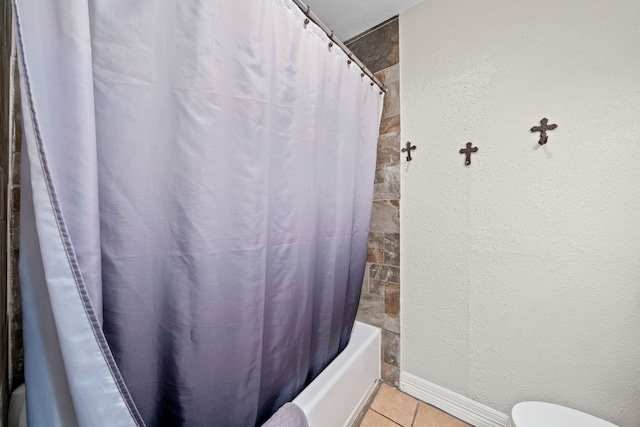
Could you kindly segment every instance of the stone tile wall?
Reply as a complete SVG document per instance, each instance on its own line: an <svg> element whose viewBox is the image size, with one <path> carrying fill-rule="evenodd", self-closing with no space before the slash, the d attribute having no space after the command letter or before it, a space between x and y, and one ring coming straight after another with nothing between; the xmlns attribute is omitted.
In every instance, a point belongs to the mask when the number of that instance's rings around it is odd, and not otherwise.
<svg viewBox="0 0 640 427"><path fill-rule="evenodd" d="M9 93L11 74L11 6L8 0L2 0L0 4L0 341L0 426L5 426L7 419L9 388L8 355L8 317L6 312L8 292L7 262L8 258L7 229L7 209L10 155L9 143L10 135L10 98Z"/></svg>
<svg viewBox="0 0 640 427"><path fill-rule="evenodd" d="M1 359L0 370L0 427L6 424L6 411L10 392L24 381L24 356L22 334L22 316L18 269L19 246L20 178L20 157L22 134L18 67L16 53L12 51L12 13L10 0L0 0L0 18L2 22L0 72L0 81L2 85L0 100L0 233L0 318L1 331L0 354Z"/></svg>
<svg viewBox="0 0 640 427"><path fill-rule="evenodd" d="M399 381L400 299L399 245L400 241L399 214L400 192L400 142L399 55L398 20L394 18L373 28L347 42L347 47L387 86L379 134L376 171L374 186L374 199L370 233L367 266L358 316L358 320L380 327L383 335L382 362L382 378L388 383L397 386Z"/></svg>
<svg viewBox="0 0 640 427"><path fill-rule="evenodd" d="M9 239L7 273L9 288L8 300L9 354L9 389L13 390L24 382L24 353L22 331L22 312L19 273L18 269L19 253L20 198L20 170L22 137L21 104L17 58L15 53L12 60L14 70L13 99L13 116L11 120L11 136L9 148L10 157L8 191L8 202L9 210L8 227Z"/></svg>

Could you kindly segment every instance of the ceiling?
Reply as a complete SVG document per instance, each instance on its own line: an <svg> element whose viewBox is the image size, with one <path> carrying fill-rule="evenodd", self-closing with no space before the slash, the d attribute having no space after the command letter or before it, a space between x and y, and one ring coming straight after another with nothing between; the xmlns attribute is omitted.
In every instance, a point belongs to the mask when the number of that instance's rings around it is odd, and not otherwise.
<svg viewBox="0 0 640 427"><path fill-rule="evenodd" d="M421 1L422 0L301 0L311 7L311 11L325 23L330 28L331 28L340 40L345 41L378 24L396 15Z"/></svg>

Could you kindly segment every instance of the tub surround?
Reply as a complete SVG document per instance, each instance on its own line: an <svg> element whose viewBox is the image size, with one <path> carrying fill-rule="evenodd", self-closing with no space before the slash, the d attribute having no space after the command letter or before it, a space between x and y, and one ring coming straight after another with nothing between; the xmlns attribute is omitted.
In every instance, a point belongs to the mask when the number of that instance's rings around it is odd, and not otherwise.
<svg viewBox="0 0 640 427"><path fill-rule="evenodd" d="M22 319L20 305L20 297L17 273L18 257L19 206L20 200L19 178L20 148L21 136L20 101L16 56L13 45L12 30L12 17L11 2L3 1L0 5L0 19L2 31L0 47L0 95L0 171L0 263L2 274L0 281L0 338L5 345L0 345L0 427L6 416L9 393L23 381Z"/></svg>
<svg viewBox="0 0 640 427"><path fill-rule="evenodd" d="M399 215L400 193L400 94L398 19L393 18L346 42L347 47L385 84L388 90L385 97L379 136L375 179L374 184L374 199L369 241L367 265L358 315L358 320L382 328L382 379L393 385L399 385L400 299L400 233Z"/></svg>
<svg viewBox="0 0 640 427"><path fill-rule="evenodd" d="M10 49L11 8L9 2L2 2L0 12L1 32L0 41L0 142L0 186L0 267L2 267L0 277L0 411L0 426L3 426L6 418L9 392L8 387L7 351L8 331L6 307L7 299L7 277L6 273L7 253L7 226L6 203L8 195L8 160L9 154L8 145L9 137L8 133L10 118L9 112L10 108L9 90L10 80Z"/></svg>
<svg viewBox="0 0 640 427"><path fill-rule="evenodd" d="M22 312L19 271L18 273L19 251L20 205L20 173L22 130L20 107L20 96L17 58L15 52L12 61L14 82L12 87L13 103L10 145L10 169L8 185L8 231L9 237L7 271L7 279L9 286L8 300L7 305L8 309L9 355L9 389L13 390L24 382L24 353L22 333Z"/></svg>

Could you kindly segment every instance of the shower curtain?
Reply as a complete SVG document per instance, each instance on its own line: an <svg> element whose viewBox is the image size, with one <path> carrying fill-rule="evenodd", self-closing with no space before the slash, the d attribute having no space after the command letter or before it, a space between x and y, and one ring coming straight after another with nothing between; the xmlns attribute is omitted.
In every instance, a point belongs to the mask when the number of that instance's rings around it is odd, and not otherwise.
<svg viewBox="0 0 640 427"><path fill-rule="evenodd" d="M30 427L117 426L251 426L259 424L304 388L348 343L356 312L366 256L382 93L317 26L309 22L292 0L136 0L15 0L16 32L19 47L24 136L22 172L21 257L28 419Z"/></svg>

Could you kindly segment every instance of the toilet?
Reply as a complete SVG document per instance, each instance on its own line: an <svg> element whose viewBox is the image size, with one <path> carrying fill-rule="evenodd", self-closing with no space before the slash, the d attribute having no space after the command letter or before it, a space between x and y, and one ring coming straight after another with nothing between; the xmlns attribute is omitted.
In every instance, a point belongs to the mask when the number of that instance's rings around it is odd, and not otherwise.
<svg viewBox="0 0 640 427"><path fill-rule="evenodd" d="M22 384L13 392L10 399L8 421L8 427L27 427L26 412L26 405L25 386L26 385Z"/></svg>
<svg viewBox="0 0 640 427"><path fill-rule="evenodd" d="M573 409L550 403L534 401L529 401L516 404L512 409L507 427L619 427L611 423L591 415Z"/></svg>

